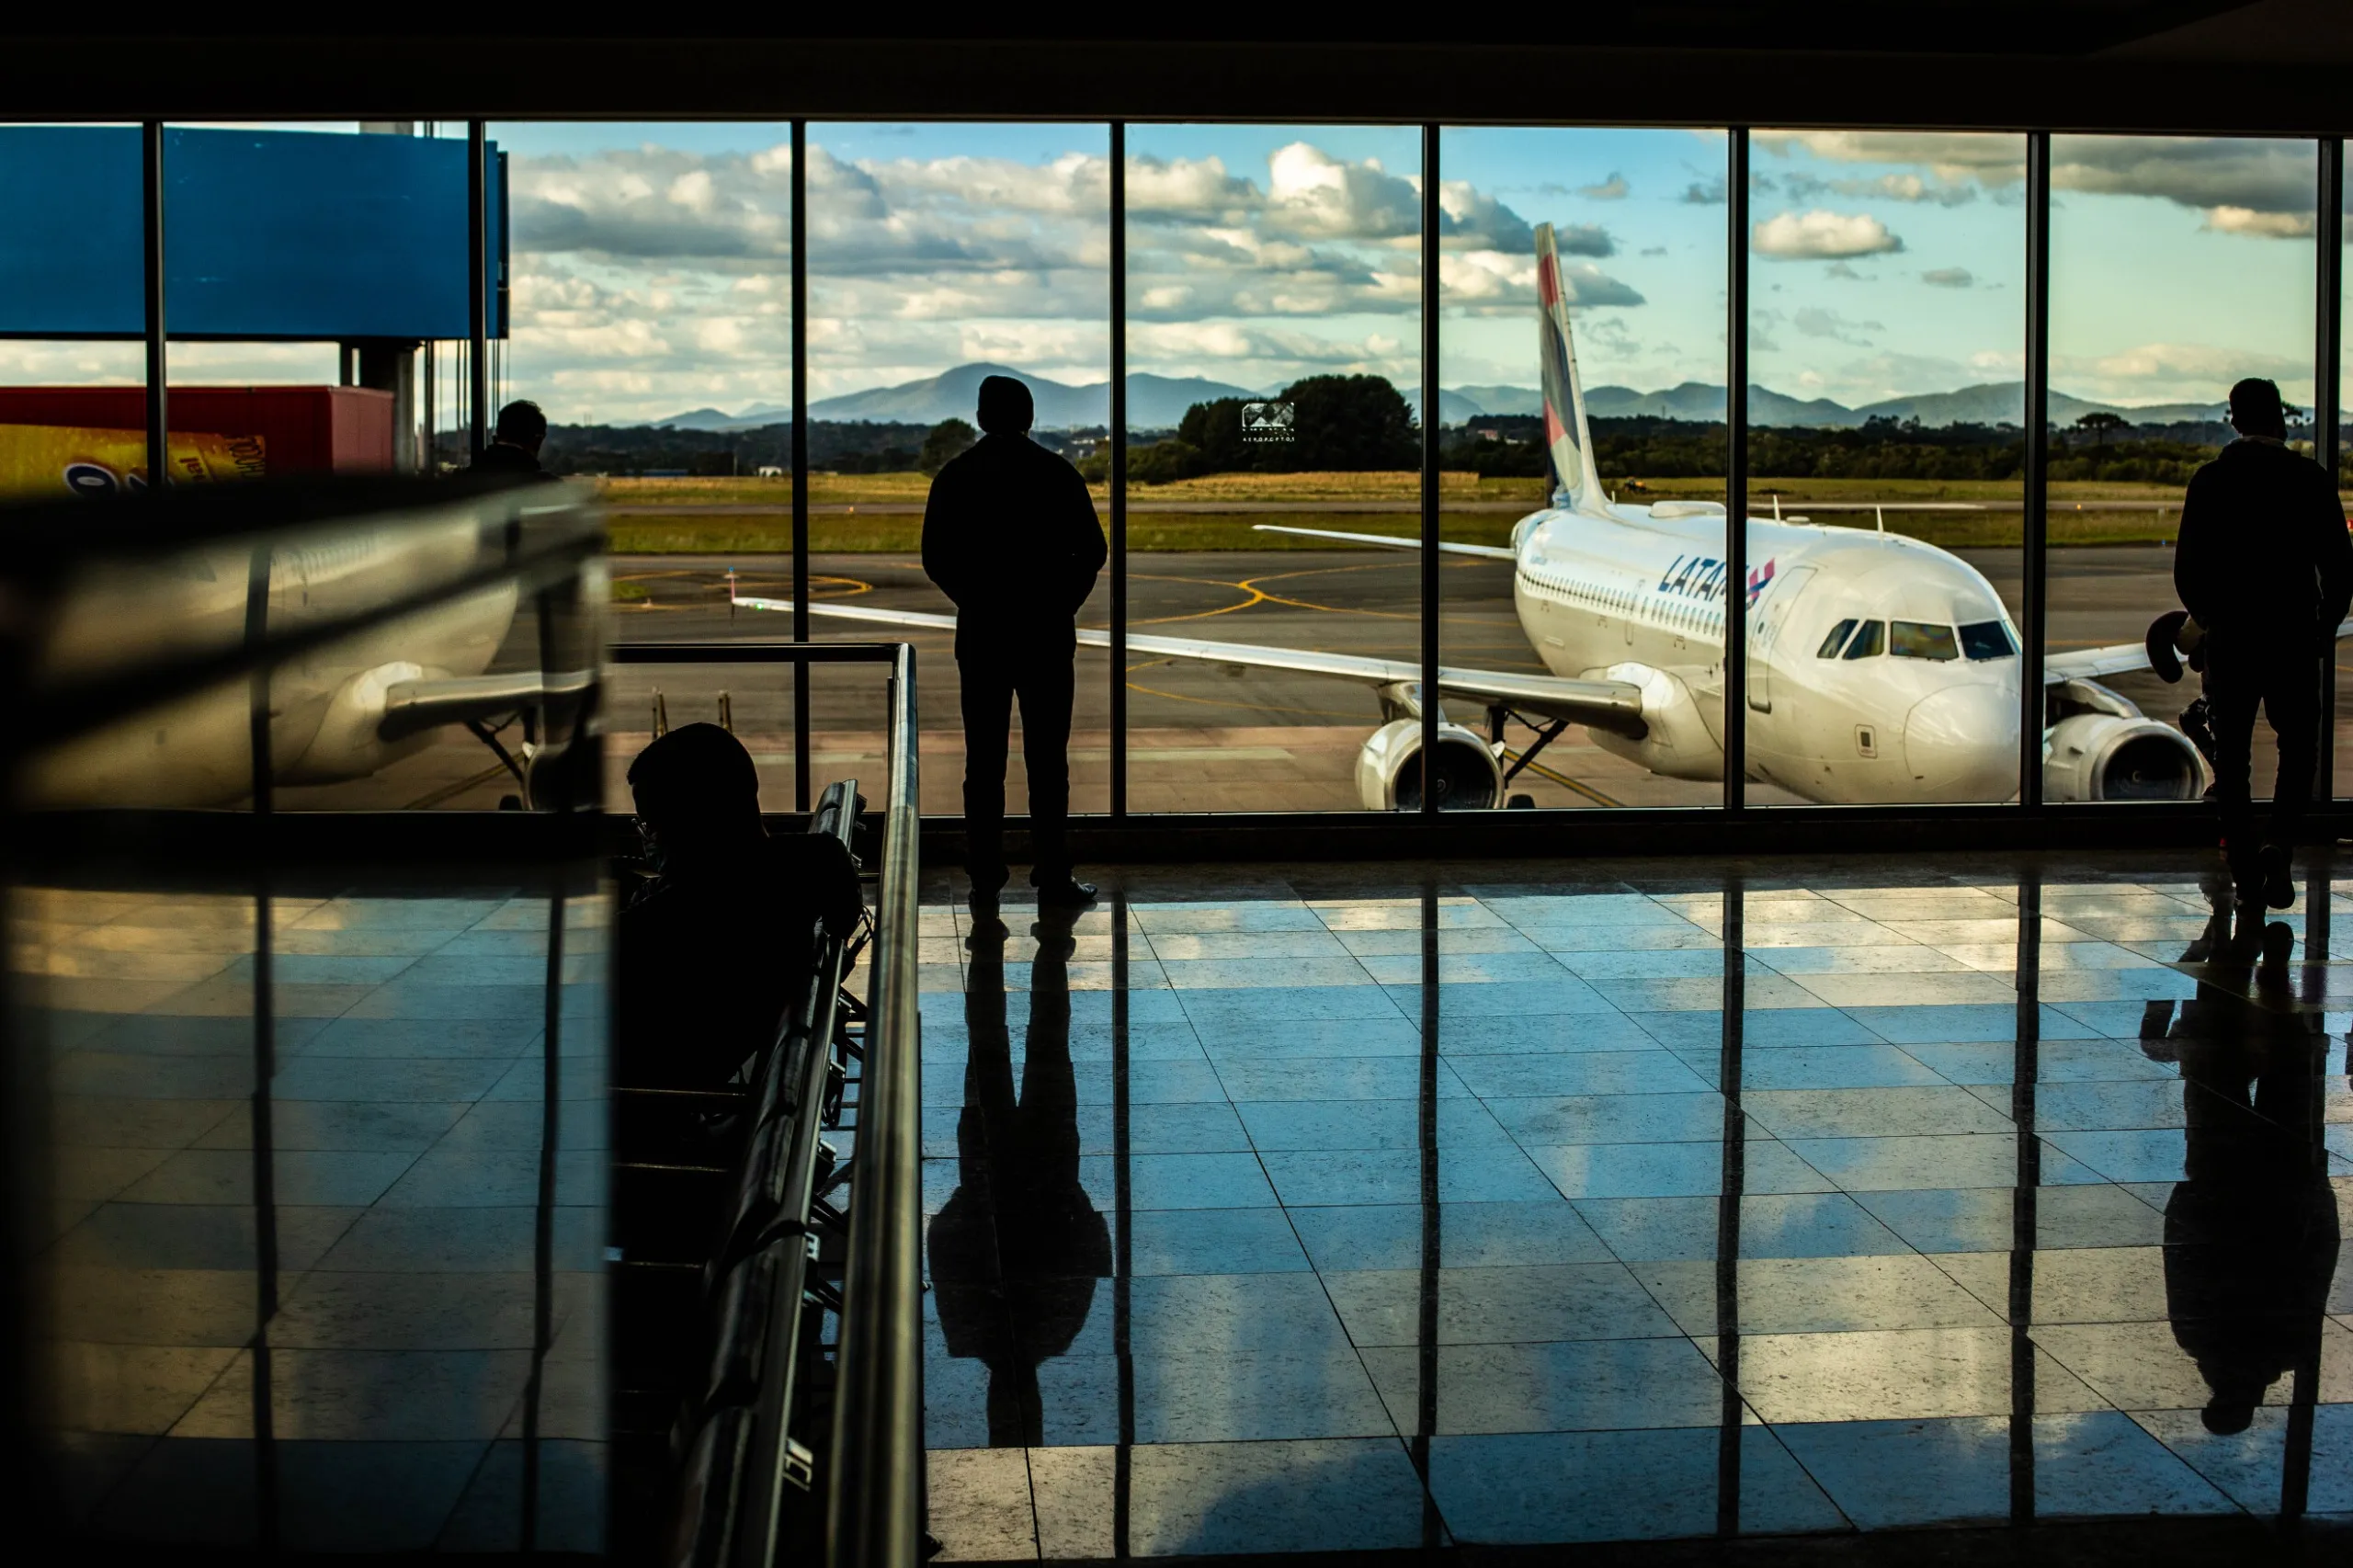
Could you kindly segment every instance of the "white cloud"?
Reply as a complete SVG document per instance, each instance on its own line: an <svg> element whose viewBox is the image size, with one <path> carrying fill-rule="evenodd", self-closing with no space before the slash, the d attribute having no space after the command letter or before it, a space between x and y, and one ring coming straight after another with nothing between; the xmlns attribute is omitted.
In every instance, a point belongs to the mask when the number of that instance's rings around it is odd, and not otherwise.
<svg viewBox="0 0 2353 1568"><path fill-rule="evenodd" d="M711 154L645 143L568 155L514 155L511 378L518 393L544 387L556 417L585 421L651 417L702 403L781 403L790 395L790 146ZM1101 153L1074 151L1035 161L978 156L844 158L813 144L807 170L813 396L917 378L973 358L996 358L1066 381L1101 380L1107 357L1108 165ZM1214 373L1260 385L1311 369L1349 368L1411 376L1415 334L1396 324L1420 310L1421 183L1374 160L1344 158L1302 139L1274 150L1256 171L1215 158L1131 157L1127 170L1131 363L1163 373ZM1438 191L1450 308L1506 315L1532 302L1532 232L1518 210L1466 181L1445 181ZM1581 305L1639 305L1643 296L1584 259L1563 266L1573 299ZM1608 256L1617 246L1600 225L1567 225L1559 239L1570 257Z"/></svg>
<svg viewBox="0 0 2353 1568"><path fill-rule="evenodd" d="M2207 209L2203 226L2210 231L2267 238L2305 238L2313 235L2316 227L2313 212L2261 211L2242 206L2224 204Z"/></svg>
<svg viewBox="0 0 2353 1568"><path fill-rule="evenodd" d="M2209 230L2264 237L2296 238L2311 234L2316 184L2314 153L2309 141L2236 138L2063 135L2053 138L2052 180L2055 190L2144 197L2200 210ZM1755 146L1785 160L1801 151L1827 162L1892 165L1927 170L1928 179L1903 171L1849 179L1823 180L1796 170L1783 177L1785 187L1799 200L1814 187L1845 195L1958 203L1973 187L1997 192L2018 186L2024 178L2024 142L2016 135L1897 131L1756 131Z"/></svg>
<svg viewBox="0 0 2353 1568"><path fill-rule="evenodd" d="M1833 259L1901 251L1903 244L1877 217L1863 213L1844 214L1816 208L1802 213L1785 211L1754 225L1751 243L1758 254L1783 259Z"/></svg>
<svg viewBox="0 0 2353 1568"><path fill-rule="evenodd" d="M2265 353L2234 347L2190 343L2154 342L2103 355L2052 356L2052 384L2080 395L2118 402L2221 401L2233 382L2246 376L2268 376L2279 381L2291 402L2309 397L2312 371L2308 357Z"/></svg>
<svg viewBox="0 0 2353 1568"><path fill-rule="evenodd" d="M1975 281L1974 276L1968 268L1960 267L1949 267L1924 270L1921 275L1923 281L1934 287L1963 290L1972 288Z"/></svg>
<svg viewBox="0 0 2353 1568"><path fill-rule="evenodd" d="M1631 194L1631 187L1621 173L1613 171L1604 182L1578 187L1576 193L1590 199L1613 201L1625 199Z"/></svg>

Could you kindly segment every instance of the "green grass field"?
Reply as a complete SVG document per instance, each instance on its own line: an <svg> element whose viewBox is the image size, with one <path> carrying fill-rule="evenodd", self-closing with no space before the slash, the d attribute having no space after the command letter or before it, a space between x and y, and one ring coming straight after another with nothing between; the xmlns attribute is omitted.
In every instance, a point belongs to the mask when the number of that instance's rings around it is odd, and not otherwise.
<svg viewBox="0 0 2353 1568"><path fill-rule="evenodd" d="M1233 514L1130 510L1128 548L1138 552L1343 549L1299 537L1256 532L1257 523L1412 536L1414 522L1397 512L1285 512L1285 503L1409 502L1418 494L1418 476L1411 473L1231 474L1130 490L1131 507L1159 503L1233 504ZM790 549L790 519L768 509L790 506L790 484L775 480L603 480L613 548L619 553L776 553ZM1777 495L1784 514L1802 516L1809 502L1884 502L1888 528L1944 547L2016 546L2023 527L2018 511L1951 512L1906 510L1904 503L2017 502L2018 485L1985 481L1752 480L1752 510L1768 517ZM2178 520L2177 510L2178 488L2154 484L2062 483L2051 487L2050 540L2062 546L2170 542ZM811 548L821 552L904 551L919 545L920 518L915 515L855 516L834 513L812 517ZM929 483L919 472L870 475L812 475L812 503L821 506L920 503ZM1440 502L1540 506L1540 482L1443 475ZM1506 543L1514 517L1506 512L1443 512L1444 537L1464 543ZM1720 498L1720 483L1685 479L1618 488L1620 500ZM1823 513L1816 521L1863 528L1874 526L1870 513ZM760 507L737 515L671 507ZM2102 506L2103 501L2136 503L2129 509Z"/></svg>

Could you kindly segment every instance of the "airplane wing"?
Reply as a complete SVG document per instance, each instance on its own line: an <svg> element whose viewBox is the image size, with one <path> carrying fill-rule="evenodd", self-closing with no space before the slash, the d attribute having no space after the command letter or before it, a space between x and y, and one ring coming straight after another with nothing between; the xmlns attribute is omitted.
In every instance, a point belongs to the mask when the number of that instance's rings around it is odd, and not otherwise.
<svg viewBox="0 0 2353 1568"><path fill-rule="evenodd" d="M2087 679L2149 669L2151 665L2143 642L2134 642L2050 654L2045 659L2045 684L2054 685L2071 679ZM2353 619L2348 619L2337 629L2337 638L2353 637Z"/></svg>
<svg viewBox="0 0 2353 1568"><path fill-rule="evenodd" d="M1578 680L1547 676L1440 667L1438 685L1442 695L1502 704L1639 739L1647 733L1640 687L1627 682ZM1131 633L1124 643L1131 653L1240 667L1276 670L1347 680L1376 687L1420 682L1419 665L1401 661L1201 640ZM954 616L813 602L812 615L907 630L954 631ZM791 601L738 597L733 603L747 608L790 611ZM1081 628L1075 634L1080 646L1109 648L1108 632Z"/></svg>
<svg viewBox="0 0 2353 1568"><path fill-rule="evenodd" d="M1254 531L1265 531L1407 551L1417 551L1422 548L1420 540L1393 536L1315 529L1279 525L1254 525ZM1508 562L1518 559L1513 549L1440 541L1437 548L1439 551Z"/></svg>
<svg viewBox="0 0 2353 1568"><path fill-rule="evenodd" d="M419 678L391 682L384 687L384 710L376 729L381 739L392 741L444 724L498 717L531 708L547 698L575 697L586 690L590 678L586 672L543 674L537 669L469 677Z"/></svg>

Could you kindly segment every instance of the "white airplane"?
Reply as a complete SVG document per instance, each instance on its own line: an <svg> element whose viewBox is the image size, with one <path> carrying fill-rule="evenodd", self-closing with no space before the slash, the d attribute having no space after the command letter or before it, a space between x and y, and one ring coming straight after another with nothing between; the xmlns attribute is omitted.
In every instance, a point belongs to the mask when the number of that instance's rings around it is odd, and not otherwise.
<svg viewBox="0 0 2353 1568"><path fill-rule="evenodd" d="M1437 694L1486 710L1487 733L1442 722L1436 774L1444 808L1504 806L1512 778L1570 724L1584 725L1595 744L1668 778L1721 781L1724 769L1725 507L1713 502L1615 503L1603 490L1595 462L1551 225L1537 230L1542 381L1547 437L1556 484L1552 505L1518 521L1508 548L1441 542L1441 551L1512 562L1517 615L1548 675L1441 667ZM1949 551L1897 534L1748 517L1746 776L1816 803L1998 801L2016 796L2022 668L2018 634L1985 577ZM2138 643L2052 655L2046 659L2045 800L2197 800L2209 778L2190 740L2092 677L2149 667ZM1356 771L1369 810L1419 808L1420 667L1404 662L1154 635L1129 635L1130 653L1351 679L1377 688L1384 722L1365 742ZM817 603L813 615L909 629L953 629L954 617ZM1261 524L1262 529L1389 549L1419 550L1418 540ZM1500 740L1508 715L1535 727L1537 741L1513 756ZM735 597L743 608L790 610L789 600ZM1108 647L1107 631L1080 630L1081 646Z"/></svg>
<svg viewBox="0 0 2353 1568"><path fill-rule="evenodd" d="M268 688L271 776L278 785L318 784L363 778L427 744L437 726L470 721L524 790L541 748L527 743L509 752L482 722L529 711L545 698L570 699L586 688L585 676L483 673L508 635L517 607L517 587L509 580L313 650L279 666ZM510 528L583 505L583 496L540 487L477 493L422 515L353 519L272 547L267 565L267 625L279 632L335 622L502 559ZM244 640L255 564L252 542L233 540L153 558L97 561L63 585L36 645L37 681L69 686L158 655L195 656L233 648ZM231 803L253 793L251 690L242 678L203 689L47 749L32 762L26 783L27 802L37 807L203 806Z"/></svg>

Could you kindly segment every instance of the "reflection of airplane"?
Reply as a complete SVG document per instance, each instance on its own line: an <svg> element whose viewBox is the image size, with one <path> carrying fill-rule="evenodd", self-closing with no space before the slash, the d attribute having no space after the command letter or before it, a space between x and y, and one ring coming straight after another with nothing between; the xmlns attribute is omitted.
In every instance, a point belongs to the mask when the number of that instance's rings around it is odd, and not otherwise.
<svg viewBox="0 0 2353 1568"><path fill-rule="evenodd" d="M547 686L538 669L485 676L516 616L518 591L511 580L315 649L279 666L269 683L269 740L273 780L281 785L326 783L364 777L426 745L438 725L488 720L531 710ZM256 566L248 545L199 546L150 562L105 564L68 585L40 643L40 679L67 684L159 654L199 655L238 644L245 635ZM227 804L252 793L252 699L243 678L178 699L45 752L31 768L28 794L40 806L174 806ZM458 506L437 517L339 526L313 541L275 546L267 563L267 627L281 633L341 620L463 574L501 552L510 505ZM523 778L532 754L510 760L485 729L476 729Z"/></svg>
<svg viewBox="0 0 2353 1568"><path fill-rule="evenodd" d="M1517 613L1548 675L1441 668L1438 694L1486 709L1487 736L1453 723L1441 725L1437 773L1445 806L1500 806L1512 778L1570 723L1585 725L1595 744L1666 778L1721 780L1723 769L1724 507L1709 502L1617 505L1602 491L1588 431L1550 225L1537 234L1545 421L1557 487L1552 506L1519 521L1509 548L1443 543L1441 551L1512 562ZM1820 802L2001 801L2016 791L2021 668L2017 633L1985 577L1947 551L1904 536L1748 518L1747 776ZM2055 655L2045 662L2053 723L2045 734L2044 792L2047 800L2196 799L2203 788L2202 764L2188 739L2090 677L2147 666L2138 643ZM1129 636L1131 653L1356 679L1379 689L1385 722L1367 740L1357 767L1361 798L1372 810L1419 805L1419 666L1404 662L1156 636ZM951 628L952 617L819 604L813 614L903 627ZM1416 540L1268 526L1271 530L1409 551ZM1537 729L1538 741L1507 764L1499 739L1511 715ZM749 608L789 609L786 600L737 599ZM1105 632L1081 631L1081 645L1108 646Z"/></svg>

